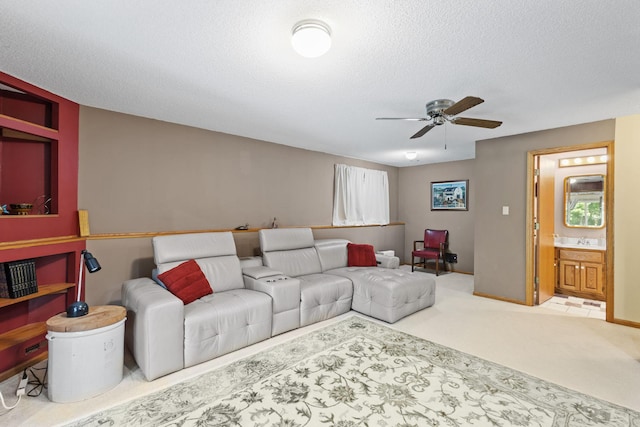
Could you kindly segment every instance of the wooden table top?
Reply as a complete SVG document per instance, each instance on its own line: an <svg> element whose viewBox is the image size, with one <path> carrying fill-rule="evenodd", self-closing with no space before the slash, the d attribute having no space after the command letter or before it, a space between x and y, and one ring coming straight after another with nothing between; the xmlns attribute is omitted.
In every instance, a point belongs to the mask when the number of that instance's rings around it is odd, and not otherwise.
<svg viewBox="0 0 640 427"><path fill-rule="evenodd" d="M47 330L54 332L79 332L92 330L111 325L116 323L125 318L126 314L126 310L123 306L109 305L104 306L90 306L88 315L72 318L67 317L66 311L48 319L46 322Z"/></svg>

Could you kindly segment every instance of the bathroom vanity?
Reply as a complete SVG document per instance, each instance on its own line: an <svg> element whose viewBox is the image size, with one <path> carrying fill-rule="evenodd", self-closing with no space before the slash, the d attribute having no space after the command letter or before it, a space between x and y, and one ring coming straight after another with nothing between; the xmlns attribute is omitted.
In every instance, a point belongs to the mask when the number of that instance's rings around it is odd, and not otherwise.
<svg viewBox="0 0 640 427"><path fill-rule="evenodd" d="M584 298L605 301L606 297L606 241L604 193L605 175L599 174L567 176L564 181L564 223L562 228L574 235L579 232L584 237L562 237L554 235L556 277L555 293L564 294Z"/></svg>
<svg viewBox="0 0 640 427"><path fill-rule="evenodd" d="M556 244L555 252L556 278L556 293L570 295L584 298L604 301L606 289L606 248L599 246L590 247L586 245L581 246L568 244Z"/></svg>

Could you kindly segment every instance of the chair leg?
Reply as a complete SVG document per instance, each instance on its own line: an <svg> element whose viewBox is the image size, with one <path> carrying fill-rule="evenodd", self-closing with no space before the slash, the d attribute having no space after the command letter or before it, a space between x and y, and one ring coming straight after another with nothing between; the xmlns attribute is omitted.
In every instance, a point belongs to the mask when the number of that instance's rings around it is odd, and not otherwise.
<svg viewBox="0 0 640 427"><path fill-rule="evenodd" d="M441 259L443 266L443 271L446 272L447 272L446 260L444 258L440 259L436 259L436 276L440 275L439 274L439 269L438 269L440 261Z"/></svg>
<svg viewBox="0 0 640 427"><path fill-rule="evenodd" d="M414 272L414 268L415 258L416 257L412 256L411 271Z"/></svg>

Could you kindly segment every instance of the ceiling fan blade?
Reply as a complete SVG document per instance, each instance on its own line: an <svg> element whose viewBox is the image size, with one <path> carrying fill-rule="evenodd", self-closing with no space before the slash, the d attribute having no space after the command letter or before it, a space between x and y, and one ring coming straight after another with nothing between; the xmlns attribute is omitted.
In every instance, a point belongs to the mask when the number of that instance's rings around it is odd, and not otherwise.
<svg viewBox="0 0 640 427"><path fill-rule="evenodd" d="M443 111L444 114L449 115L456 115L479 104L484 102L484 100L477 97L468 96L453 105Z"/></svg>
<svg viewBox="0 0 640 427"><path fill-rule="evenodd" d="M501 125L502 123L501 121L497 121L471 118L457 117L451 121L453 124L460 125L480 127L485 128L489 128L493 129Z"/></svg>
<svg viewBox="0 0 640 427"><path fill-rule="evenodd" d="M412 139L418 138L420 137L427 133L430 130L435 127L435 124L429 124L412 136L409 138Z"/></svg>
<svg viewBox="0 0 640 427"><path fill-rule="evenodd" d="M396 120L415 121L426 121L430 119L428 118L391 118L383 117L381 118L376 118L376 120Z"/></svg>

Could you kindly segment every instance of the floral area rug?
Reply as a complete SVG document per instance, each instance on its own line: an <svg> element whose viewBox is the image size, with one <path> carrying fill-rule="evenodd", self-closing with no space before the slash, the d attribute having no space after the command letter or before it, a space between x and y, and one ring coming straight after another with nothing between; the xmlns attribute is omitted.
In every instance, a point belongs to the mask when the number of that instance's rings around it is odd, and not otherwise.
<svg viewBox="0 0 640 427"><path fill-rule="evenodd" d="M398 426L640 426L640 413L555 385L508 368L392 329L355 316L343 321L169 388L104 411L76 422L74 426L278 426L377 427Z"/></svg>

